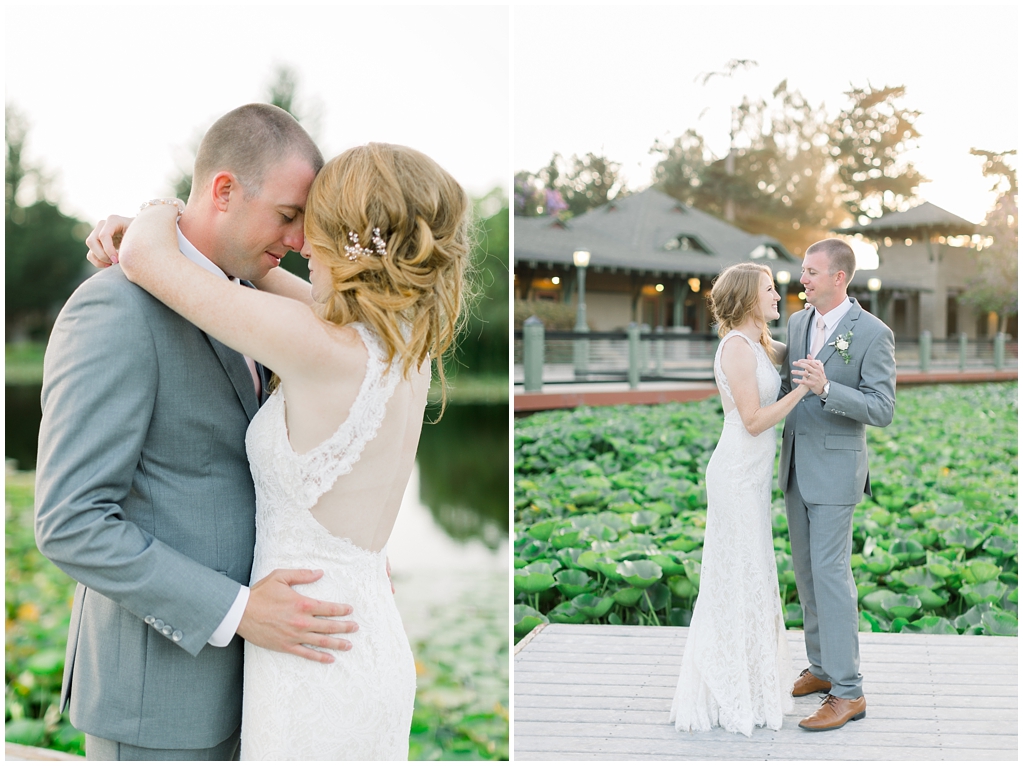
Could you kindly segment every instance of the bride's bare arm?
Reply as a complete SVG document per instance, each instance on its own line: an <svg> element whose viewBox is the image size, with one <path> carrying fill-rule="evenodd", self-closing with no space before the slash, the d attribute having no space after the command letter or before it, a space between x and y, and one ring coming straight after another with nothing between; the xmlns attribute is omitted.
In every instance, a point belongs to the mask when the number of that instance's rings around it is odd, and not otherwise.
<svg viewBox="0 0 1023 766"><path fill-rule="evenodd" d="M252 280L253 285L260 291L288 298L312 306L314 302L312 296L310 283L298 276L280 268L274 268L262 279Z"/></svg>
<svg viewBox="0 0 1023 766"><path fill-rule="evenodd" d="M127 277L191 322L230 347L267 365L284 377L294 374L315 378L336 375L335 365L330 364L337 346L329 334L331 330L304 303L284 297L242 287L217 277L193 263L179 252L175 225L177 210L171 205L154 205L140 212L124 236L119 251L119 261Z"/></svg>
<svg viewBox="0 0 1023 766"><path fill-rule="evenodd" d="M102 269L119 262L118 252L123 236L134 219L114 215L100 221L86 239L86 243L89 248L86 259L95 266ZM277 267L271 270L266 277L252 282L259 290L295 300L311 306L313 302L310 284L301 278Z"/></svg>
<svg viewBox="0 0 1023 766"><path fill-rule="evenodd" d="M810 389L801 383L779 400L765 407L761 407L759 390L756 378L757 361L753 350L748 343L736 335L726 341L722 350L721 364L738 411L744 426L751 435L756 436L771 428L784 419Z"/></svg>

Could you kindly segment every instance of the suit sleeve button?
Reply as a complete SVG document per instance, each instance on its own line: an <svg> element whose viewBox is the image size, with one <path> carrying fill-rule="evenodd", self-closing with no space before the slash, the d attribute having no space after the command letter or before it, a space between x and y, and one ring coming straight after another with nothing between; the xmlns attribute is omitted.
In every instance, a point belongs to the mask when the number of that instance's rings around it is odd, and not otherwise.
<svg viewBox="0 0 1023 766"><path fill-rule="evenodd" d="M171 639L175 642L180 642L183 638L183 634L181 630L176 630L171 634Z"/></svg>
<svg viewBox="0 0 1023 766"><path fill-rule="evenodd" d="M163 635L168 636L172 635L173 630L171 626L165 625L160 631Z"/></svg>
<svg viewBox="0 0 1023 766"><path fill-rule="evenodd" d="M152 624L155 629L159 631L162 630L165 625L164 621L160 620L161 619L156 619Z"/></svg>
<svg viewBox="0 0 1023 766"><path fill-rule="evenodd" d="M145 624L150 625L152 625L155 621L155 617L151 615L147 615L144 619Z"/></svg>

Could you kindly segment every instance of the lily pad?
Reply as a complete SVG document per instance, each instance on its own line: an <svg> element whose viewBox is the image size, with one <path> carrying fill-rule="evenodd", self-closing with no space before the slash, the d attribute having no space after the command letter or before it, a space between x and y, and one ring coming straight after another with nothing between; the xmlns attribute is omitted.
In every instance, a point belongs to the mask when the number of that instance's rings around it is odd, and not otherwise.
<svg viewBox="0 0 1023 766"><path fill-rule="evenodd" d="M1018 618L1009 612L999 609L992 609L982 614L981 619L981 623L986 634L998 636L1016 636L1018 633Z"/></svg>
<svg viewBox="0 0 1023 766"><path fill-rule="evenodd" d="M667 606L671 599L671 592L666 584L658 582L645 590L643 597L639 600L639 605L642 610L647 612L663 610Z"/></svg>
<svg viewBox="0 0 1023 766"><path fill-rule="evenodd" d="M558 604L549 611L547 615L551 622L555 623L576 624L580 624L586 621L587 617L584 613L580 611L569 602L563 602Z"/></svg>
<svg viewBox="0 0 1023 766"><path fill-rule="evenodd" d="M943 606L948 603L949 597L947 591L936 591L920 586L914 586L907 591L908 595L914 596L919 599L924 610L934 610Z"/></svg>
<svg viewBox="0 0 1023 766"><path fill-rule="evenodd" d="M803 626L803 612L800 603L789 603L784 606L783 615L786 628L794 628Z"/></svg>
<svg viewBox="0 0 1023 766"><path fill-rule="evenodd" d="M987 552L999 558L1008 558L1014 555L1017 550L1017 546L1013 541L1001 536L992 536L985 541L982 547Z"/></svg>
<svg viewBox="0 0 1023 766"><path fill-rule="evenodd" d="M667 584L672 593L679 598L694 598L698 593L698 588L686 577L682 575L674 576L668 578Z"/></svg>
<svg viewBox="0 0 1023 766"><path fill-rule="evenodd" d="M687 578L691 581L698 590L700 586L700 579L702 567L702 563L699 561L690 559L686 559L684 563Z"/></svg>
<svg viewBox="0 0 1023 766"><path fill-rule="evenodd" d="M881 602L881 607L888 616L894 619L900 617L907 620L918 612L922 605L921 599L915 596L907 594L892 594L882 597Z"/></svg>
<svg viewBox="0 0 1023 766"><path fill-rule="evenodd" d="M966 584L960 588L959 593L972 607L982 603L997 604L1006 593L1008 589L1006 585L996 580L994 580L974 585Z"/></svg>
<svg viewBox="0 0 1023 766"><path fill-rule="evenodd" d="M617 572L627 583L635 587L646 588L661 579L663 573L660 566L653 561L643 560L641 561L623 561L617 565Z"/></svg>
<svg viewBox="0 0 1023 766"><path fill-rule="evenodd" d="M972 585L986 582L997 579L999 575L1002 571L1001 567L986 561L977 561L973 561L963 569L962 578L964 582Z"/></svg>
<svg viewBox="0 0 1023 766"><path fill-rule="evenodd" d="M953 529L946 531L942 536L947 546L954 548L962 548L968 551L976 549L984 540L984 536L980 534L972 528L960 526Z"/></svg>
<svg viewBox="0 0 1023 766"><path fill-rule="evenodd" d="M926 557L926 552L923 546L919 543L913 540L897 540L889 548L888 552L897 558L900 563L916 563L924 561Z"/></svg>
<svg viewBox="0 0 1023 766"><path fill-rule="evenodd" d="M685 570L684 561L679 559L672 555L662 553L650 557L650 559L661 567L663 574L668 576L684 574Z"/></svg>
<svg viewBox="0 0 1023 766"><path fill-rule="evenodd" d="M634 606L638 603L645 590L641 588L628 587L630 588L622 588L612 593L612 597L617 604L628 607Z"/></svg>
<svg viewBox="0 0 1023 766"><path fill-rule="evenodd" d="M574 569L558 571L555 576L556 584L557 589L563 594L570 599L592 590L596 587L596 583L583 571Z"/></svg>
<svg viewBox="0 0 1023 766"><path fill-rule="evenodd" d="M876 615L883 615L885 612L881 602L886 596L892 596L896 594L886 588L879 588L872 593L869 593L858 600L868 612L872 612Z"/></svg>
<svg viewBox="0 0 1023 766"><path fill-rule="evenodd" d="M864 558L863 567L873 574L885 574L893 569L899 562L897 558L879 549L875 549L870 555Z"/></svg>
<svg viewBox="0 0 1023 766"><path fill-rule="evenodd" d="M589 593L585 593L572 598L571 603L578 611L591 618L599 618L604 616L611 609L615 602L613 598L609 597L599 597Z"/></svg>
<svg viewBox="0 0 1023 766"><path fill-rule="evenodd" d="M516 592L530 594L544 591L554 586L555 580L552 574L545 572L529 572L524 568L521 570L516 570L514 577L514 585Z"/></svg>
<svg viewBox="0 0 1023 766"><path fill-rule="evenodd" d="M547 541L554 530L561 522L557 519L550 519L534 524L526 530L526 534L536 540L543 541Z"/></svg>
<svg viewBox="0 0 1023 766"><path fill-rule="evenodd" d="M515 604L514 609L514 630L516 638L521 638L527 634L538 625L550 622L547 617L531 607L524 604Z"/></svg>
<svg viewBox="0 0 1023 766"><path fill-rule="evenodd" d="M658 525L661 518L659 514L653 511L646 510L633 513L630 520L630 526L633 531L642 531Z"/></svg>
<svg viewBox="0 0 1023 766"><path fill-rule="evenodd" d="M900 632L905 633L916 633L940 635L958 635L958 632L950 621L943 617L935 616L932 615L923 617L907 624L902 627Z"/></svg>

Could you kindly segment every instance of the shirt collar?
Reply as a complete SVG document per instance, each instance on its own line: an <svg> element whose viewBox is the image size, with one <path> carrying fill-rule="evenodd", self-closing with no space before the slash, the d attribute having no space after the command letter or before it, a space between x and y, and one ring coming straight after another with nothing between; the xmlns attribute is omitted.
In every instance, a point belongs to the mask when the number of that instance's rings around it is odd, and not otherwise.
<svg viewBox="0 0 1023 766"><path fill-rule="evenodd" d="M853 307L852 298L848 298L836 307L827 313L823 314L815 308L815 316L811 321L815 324L817 316L822 316L824 320L827 331L831 332L848 312Z"/></svg>
<svg viewBox="0 0 1023 766"><path fill-rule="evenodd" d="M194 263L218 277L231 280L237 284L238 278L229 278L224 271L196 248L182 233L179 224L176 228L179 248L183 255Z"/></svg>

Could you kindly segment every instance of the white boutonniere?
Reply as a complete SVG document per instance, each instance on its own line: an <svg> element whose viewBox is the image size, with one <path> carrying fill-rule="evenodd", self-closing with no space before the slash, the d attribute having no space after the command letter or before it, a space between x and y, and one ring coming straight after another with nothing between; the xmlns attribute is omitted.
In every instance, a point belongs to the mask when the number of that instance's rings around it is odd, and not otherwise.
<svg viewBox="0 0 1023 766"><path fill-rule="evenodd" d="M851 340L853 336L853 331L850 330L846 333L837 337L834 341L828 344L829 346L833 346L847 365L850 361L849 349L851 344Z"/></svg>

